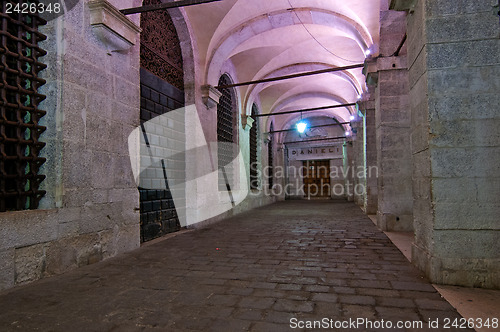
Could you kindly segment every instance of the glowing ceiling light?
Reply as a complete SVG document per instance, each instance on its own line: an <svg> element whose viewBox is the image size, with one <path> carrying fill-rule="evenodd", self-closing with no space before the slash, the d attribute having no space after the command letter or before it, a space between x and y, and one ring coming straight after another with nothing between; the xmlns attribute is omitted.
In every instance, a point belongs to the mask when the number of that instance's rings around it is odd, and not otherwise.
<svg viewBox="0 0 500 332"><path fill-rule="evenodd" d="M346 131L345 134L345 136L350 136L350 132L348 131Z"/></svg>
<svg viewBox="0 0 500 332"><path fill-rule="evenodd" d="M370 49L366 49L364 53L367 58L371 53L371 50Z"/></svg>
<svg viewBox="0 0 500 332"><path fill-rule="evenodd" d="M361 100L362 99L362 95L360 94L357 95L357 100Z"/></svg>
<svg viewBox="0 0 500 332"><path fill-rule="evenodd" d="M307 128L307 123L303 121L301 121L297 123L296 126L299 133L304 133Z"/></svg>
<svg viewBox="0 0 500 332"><path fill-rule="evenodd" d="M351 121L355 120L355 116L353 115L351 115L350 118Z"/></svg>

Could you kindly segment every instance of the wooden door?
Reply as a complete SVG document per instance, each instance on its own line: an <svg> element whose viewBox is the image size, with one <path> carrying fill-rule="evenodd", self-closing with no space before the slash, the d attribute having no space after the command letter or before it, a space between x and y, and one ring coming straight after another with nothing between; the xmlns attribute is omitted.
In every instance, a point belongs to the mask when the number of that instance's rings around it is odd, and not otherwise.
<svg viewBox="0 0 500 332"><path fill-rule="evenodd" d="M330 160L313 160L311 161L303 161L303 177L305 197L309 198L314 197L331 197L330 172Z"/></svg>

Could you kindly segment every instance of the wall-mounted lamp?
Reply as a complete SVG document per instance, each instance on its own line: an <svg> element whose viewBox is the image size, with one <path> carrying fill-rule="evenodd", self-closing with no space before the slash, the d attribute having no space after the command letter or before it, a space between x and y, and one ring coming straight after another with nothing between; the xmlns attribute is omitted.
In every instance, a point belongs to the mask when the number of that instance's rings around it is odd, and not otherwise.
<svg viewBox="0 0 500 332"><path fill-rule="evenodd" d="M307 123L306 123L302 121L296 124L297 128L297 129L299 133L304 133L307 128Z"/></svg>
<svg viewBox="0 0 500 332"><path fill-rule="evenodd" d="M304 133L307 128L307 124L306 122L302 120L302 112L301 115L301 119L296 125L296 127L299 133Z"/></svg>

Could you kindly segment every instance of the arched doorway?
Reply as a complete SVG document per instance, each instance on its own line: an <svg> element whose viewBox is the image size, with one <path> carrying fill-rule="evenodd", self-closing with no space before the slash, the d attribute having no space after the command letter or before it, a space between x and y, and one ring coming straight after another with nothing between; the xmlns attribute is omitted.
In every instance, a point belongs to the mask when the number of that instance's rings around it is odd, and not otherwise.
<svg viewBox="0 0 500 332"><path fill-rule="evenodd" d="M182 53L179 38L172 19L167 10L158 10L141 14L141 26L142 30L141 37L140 62L141 66L141 112L140 116L141 124L161 115L184 106L184 78ZM154 190L140 187L140 209L141 243L181 229L173 198L169 190ZM145 0L142 5L159 4L161 0ZM180 134L184 135L184 126L180 124L178 130Z"/></svg>

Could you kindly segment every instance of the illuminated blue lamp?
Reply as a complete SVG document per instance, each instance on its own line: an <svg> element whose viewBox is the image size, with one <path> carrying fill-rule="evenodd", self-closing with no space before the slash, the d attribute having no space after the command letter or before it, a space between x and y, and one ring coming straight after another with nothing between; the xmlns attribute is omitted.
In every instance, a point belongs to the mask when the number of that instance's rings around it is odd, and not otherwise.
<svg viewBox="0 0 500 332"><path fill-rule="evenodd" d="M304 133L307 128L307 123L303 121L301 121L296 124L296 127L299 133Z"/></svg>

